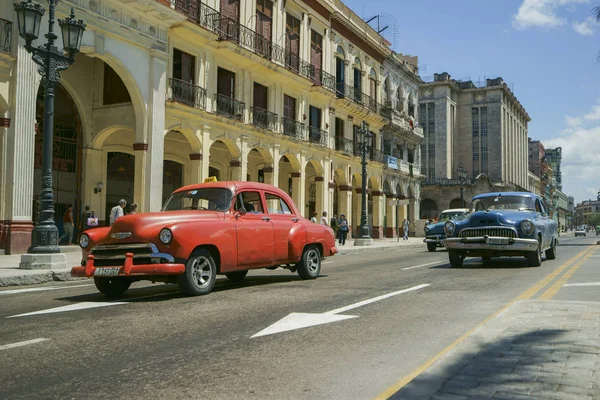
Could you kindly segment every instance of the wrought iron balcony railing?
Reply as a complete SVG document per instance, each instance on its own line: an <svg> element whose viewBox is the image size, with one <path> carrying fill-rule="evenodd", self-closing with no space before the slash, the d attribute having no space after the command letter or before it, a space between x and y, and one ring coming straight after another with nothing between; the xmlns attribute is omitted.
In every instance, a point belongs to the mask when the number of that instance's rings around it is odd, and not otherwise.
<svg viewBox="0 0 600 400"><path fill-rule="evenodd" d="M318 127L309 126L309 142L323 146L327 146L327 142L328 136L327 131L319 129Z"/></svg>
<svg viewBox="0 0 600 400"><path fill-rule="evenodd" d="M385 155L381 150L377 149L371 148L370 155L370 160L376 162L380 163L384 163L384 155Z"/></svg>
<svg viewBox="0 0 600 400"><path fill-rule="evenodd" d="M309 64L306 68L309 76L308 76L311 81L317 86L321 86L333 92L337 91L336 90L335 76L328 73L319 68L317 68L313 65Z"/></svg>
<svg viewBox="0 0 600 400"><path fill-rule="evenodd" d="M206 109L206 89L184 81L174 78L169 78L169 91L167 99L193 107L201 109Z"/></svg>
<svg viewBox="0 0 600 400"><path fill-rule="evenodd" d="M303 140L305 136L305 124L290 118L284 117L282 119L283 127L283 131L284 135L298 139Z"/></svg>
<svg viewBox="0 0 600 400"><path fill-rule="evenodd" d="M0 18L0 52L11 54L12 30L12 22L5 20Z"/></svg>
<svg viewBox="0 0 600 400"><path fill-rule="evenodd" d="M268 130L275 131L277 126L278 116L277 114L258 107L252 107L252 124L260 128Z"/></svg>
<svg viewBox="0 0 600 400"><path fill-rule="evenodd" d="M189 20L199 25L204 27L213 32L216 32L217 23L220 18L220 13L214 9L203 3L198 0L175 0L175 9L187 16Z"/></svg>
<svg viewBox="0 0 600 400"><path fill-rule="evenodd" d="M354 155L354 141L350 139L348 139L341 137L335 137L335 146L336 150L344 153L348 155Z"/></svg>
<svg viewBox="0 0 600 400"><path fill-rule="evenodd" d="M244 115L245 103L243 102L222 94L215 94L216 106L216 114L242 122L244 121Z"/></svg>

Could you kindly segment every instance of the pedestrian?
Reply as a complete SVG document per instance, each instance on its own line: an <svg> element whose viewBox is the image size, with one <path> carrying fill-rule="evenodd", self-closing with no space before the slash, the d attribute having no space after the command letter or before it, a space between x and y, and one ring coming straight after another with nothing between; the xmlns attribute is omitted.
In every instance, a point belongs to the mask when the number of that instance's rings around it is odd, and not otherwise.
<svg viewBox="0 0 600 400"><path fill-rule="evenodd" d="M328 226L329 226L328 220L327 217L327 212L325 211L323 211L320 223L323 225Z"/></svg>
<svg viewBox="0 0 600 400"><path fill-rule="evenodd" d="M341 245L345 245L346 238L349 230L348 223L348 222L344 213L340 214L340 219L338 224L339 236L339 244Z"/></svg>
<svg viewBox="0 0 600 400"><path fill-rule="evenodd" d="M334 214L331 219L330 222L330 226L334 232L334 235L337 239L338 233L338 223L337 216L338 215Z"/></svg>
<svg viewBox="0 0 600 400"><path fill-rule="evenodd" d="M59 244L63 238L68 237L68 244L71 245L73 236L74 227L73 212L72 205L68 204L65 212L63 215L63 224L64 234L58 239Z"/></svg>
<svg viewBox="0 0 600 400"><path fill-rule="evenodd" d="M80 231L84 231L90 228L89 227L88 221L92 214L91 210L90 212L90 207L91 206L87 205L84 207L84 211L82 214L80 224Z"/></svg>
<svg viewBox="0 0 600 400"><path fill-rule="evenodd" d="M136 214L137 212L137 205L136 203L132 203L130 207L130 211L129 211L128 215Z"/></svg>
<svg viewBox="0 0 600 400"><path fill-rule="evenodd" d="M87 224L89 228L93 228L98 226L98 219L95 215L94 211L91 211L91 214L87 221Z"/></svg>
<svg viewBox="0 0 600 400"><path fill-rule="evenodd" d="M311 217L311 222L315 223L316 224L318 223L317 218L317 212L313 212L312 219Z"/></svg>
<svg viewBox="0 0 600 400"><path fill-rule="evenodd" d="M403 221L402 225L403 229L403 240L408 240L409 228L409 223L407 219L405 218Z"/></svg>
<svg viewBox="0 0 600 400"><path fill-rule="evenodd" d="M115 221L119 218L123 216L124 216L124 208L126 205L126 201L123 199L121 199L118 205L114 206L111 210L110 219L110 225L114 224Z"/></svg>

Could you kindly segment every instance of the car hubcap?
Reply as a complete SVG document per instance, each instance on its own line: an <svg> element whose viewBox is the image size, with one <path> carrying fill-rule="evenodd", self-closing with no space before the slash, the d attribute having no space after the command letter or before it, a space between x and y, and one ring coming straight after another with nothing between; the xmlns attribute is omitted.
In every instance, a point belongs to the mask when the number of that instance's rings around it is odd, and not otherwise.
<svg viewBox="0 0 600 400"><path fill-rule="evenodd" d="M194 283L200 287L205 286L209 283L212 277L212 270L211 265L208 259L204 257L199 257L194 260L192 267L192 275Z"/></svg>
<svg viewBox="0 0 600 400"><path fill-rule="evenodd" d="M319 255L317 251L316 250L312 250L308 252L307 258L308 270L312 273L313 273L317 272L319 263Z"/></svg>

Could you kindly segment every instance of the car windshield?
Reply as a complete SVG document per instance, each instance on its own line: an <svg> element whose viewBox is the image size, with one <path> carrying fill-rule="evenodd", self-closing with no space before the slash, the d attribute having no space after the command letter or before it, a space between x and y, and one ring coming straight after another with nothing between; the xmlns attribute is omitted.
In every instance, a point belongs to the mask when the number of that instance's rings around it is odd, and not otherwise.
<svg viewBox="0 0 600 400"><path fill-rule="evenodd" d="M224 188L203 188L179 192L172 194L163 207L162 211L195 210L199 210L228 211L230 207L232 199L232 192Z"/></svg>
<svg viewBox="0 0 600 400"><path fill-rule="evenodd" d="M535 211L535 201L533 198L524 196L505 196L499 195L499 196L479 198L473 201L473 211L496 210L510 210L531 211Z"/></svg>
<svg viewBox="0 0 600 400"><path fill-rule="evenodd" d="M462 220L466 217L465 213L461 212L443 212L440 216L437 222L441 222L449 220Z"/></svg>

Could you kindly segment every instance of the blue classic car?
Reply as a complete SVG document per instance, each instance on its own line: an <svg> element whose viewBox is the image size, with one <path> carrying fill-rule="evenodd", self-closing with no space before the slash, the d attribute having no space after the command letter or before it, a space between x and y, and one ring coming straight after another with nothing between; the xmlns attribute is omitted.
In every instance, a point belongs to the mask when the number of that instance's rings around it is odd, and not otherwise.
<svg viewBox="0 0 600 400"><path fill-rule="evenodd" d="M427 244L428 251L435 252L437 247L443 247L443 243L445 238L444 225L447 220L463 220L469 212L469 209L465 208L459 208L457 209L452 209L444 210L440 215L438 221L425 227L425 234L426 236L423 242Z"/></svg>
<svg viewBox="0 0 600 400"><path fill-rule="evenodd" d="M530 266L540 266L542 261L541 254L545 250L546 259L555 260L558 242L558 226L557 222L549 218L547 208L542 198L532 193L524 192L495 192L475 196L472 200L472 213L465 219L461 221L447 221L444 225L446 237L444 245L448 250L450 264L454 267L460 267L466 257L482 257L485 262L493 257L512 256L525 256Z"/></svg>

